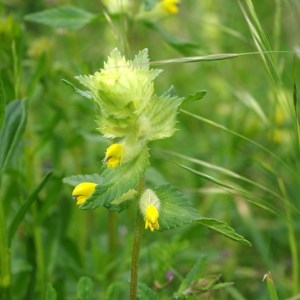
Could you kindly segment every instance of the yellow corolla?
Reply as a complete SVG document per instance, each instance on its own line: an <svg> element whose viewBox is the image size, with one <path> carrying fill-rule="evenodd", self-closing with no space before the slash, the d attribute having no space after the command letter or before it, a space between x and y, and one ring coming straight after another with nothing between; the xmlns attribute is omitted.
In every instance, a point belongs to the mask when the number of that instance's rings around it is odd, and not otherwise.
<svg viewBox="0 0 300 300"><path fill-rule="evenodd" d="M145 212L145 229L149 228L153 233L154 229L158 230L159 228L158 217L159 219L159 212L156 206L152 205L148 205Z"/></svg>
<svg viewBox="0 0 300 300"><path fill-rule="evenodd" d="M170 14L174 14L178 13L179 9L180 0L162 0L161 3L161 5L166 12Z"/></svg>
<svg viewBox="0 0 300 300"><path fill-rule="evenodd" d="M104 160L104 164L105 163L107 167L113 168L118 166L121 162L123 157L123 150L124 148L122 144L114 143L116 144L113 144L109 147L107 148Z"/></svg>
<svg viewBox="0 0 300 300"><path fill-rule="evenodd" d="M76 186L73 191L72 194L73 199L76 200L76 204L79 205L83 204L92 194L94 191L97 184L90 182L83 182Z"/></svg>

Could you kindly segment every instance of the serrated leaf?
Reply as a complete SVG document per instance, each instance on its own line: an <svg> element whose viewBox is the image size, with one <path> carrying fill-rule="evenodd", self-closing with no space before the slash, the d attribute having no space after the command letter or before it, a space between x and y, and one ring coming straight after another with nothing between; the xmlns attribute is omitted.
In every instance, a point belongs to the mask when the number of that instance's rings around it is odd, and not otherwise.
<svg viewBox="0 0 300 300"><path fill-rule="evenodd" d="M0 131L0 172L3 172L7 164L11 158L13 154L21 140L21 138L24 132L26 124L26 115L27 117L24 101L20 100L15 100L8 104L6 109L4 121Z"/></svg>
<svg viewBox="0 0 300 300"><path fill-rule="evenodd" d="M178 290L178 294L182 294L183 293L189 288L193 281L197 280L198 279L203 276L206 268L207 262L207 257L203 255L202 255L184 279L181 284Z"/></svg>
<svg viewBox="0 0 300 300"><path fill-rule="evenodd" d="M161 139L169 137L174 134L175 130L177 112L180 106L184 99L185 98L181 98L174 96L161 96L156 99L150 102L146 108L145 113L148 116L151 129L151 140Z"/></svg>
<svg viewBox="0 0 300 300"><path fill-rule="evenodd" d="M83 27L89 23L98 16L87 11L77 7L69 5L66 5L55 8L29 14L25 16L25 20L49 26L53 28L61 28L74 30L79 29Z"/></svg>
<svg viewBox="0 0 300 300"><path fill-rule="evenodd" d="M174 85L170 86L168 90L164 92L161 96L164 97L175 97L176 95L176 91L174 86L172 86Z"/></svg>
<svg viewBox="0 0 300 300"><path fill-rule="evenodd" d="M148 150L145 148L138 156L137 158L127 163L122 164L115 168L109 168L105 169L101 176L103 179L103 184L97 185L95 190L93 194L87 200L84 204L79 207L82 209L94 209L100 206L103 206L109 208L111 207L111 202L123 196L123 195L131 190L135 190L143 176L145 170L149 163L148 160Z"/></svg>
<svg viewBox="0 0 300 300"><path fill-rule="evenodd" d="M95 173L93 174L75 175L63 178L63 183L68 184L72 186L76 186L81 183L84 182L92 182L97 184L101 184L103 183L103 179L99 174Z"/></svg>
<svg viewBox="0 0 300 300"><path fill-rule="evenodd" d="M138 285L137 294L138 299L156 300L159 300L159 298L157 294L149 287L147 285L143 283L139 283Z"/></svg>
<svg viewBox="0 0 300 300"><path fill-rule="evenodd" d="M223 235L228 238L241 243L248 246L252 246L252 244L242 236L238 234L234 231L234 229L229 226L225 222L210 218L204 218L202 217L196 221L198 223L211 229Z"/></svg>
<svg viewBox="0 0 300 300"><path fill-rule="evenodd" d="M193 94L189 95L188 96L184 98L184 103L187 103L200 100L207 94L207 91L206 90L202 90L202 91L197 92Z"/></svg>
<svg viewBox="0 0 300 300"><path fill-rule="evenodd" d="M74 89L75 92L84 97L88 99L93 99L92 93L89 91L84 91L78 88L70 82L64 79L61 80L66 84L70 86Z"/></svg>
<svg viewBox="0 0 300 300"><path fill-rule="evenodd" d="M159 220L160 230L166 230L183 226L197 220L201 218L201 216L195 208L191 204L187 198L174 187L170 185L163 185L158 188L154 189L157 196L161 201L160 214Z"/></svg>
<svg viewBox="0 0 300 300"><path fill-rule="evenodd" d="M77 300L89 300L93 299L93 281L88 277L84 276L80 278L77 284Z"/></svg>

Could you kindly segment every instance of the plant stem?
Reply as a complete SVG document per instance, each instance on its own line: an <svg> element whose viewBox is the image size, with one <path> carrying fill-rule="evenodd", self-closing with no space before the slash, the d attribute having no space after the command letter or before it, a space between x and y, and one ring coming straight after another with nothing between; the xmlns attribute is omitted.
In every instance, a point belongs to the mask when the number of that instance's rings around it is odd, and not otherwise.
<svg viewBox="0 0 300 300"><path fill-rule="evenodd" d="M134 237L132 253L131 273L130 290L130 300L135 300L137 295L138 271L139 258L141 241L143 230L143 222L142 217L139 211L139 208L137 208L137 213L135 227Z"/></svg>
<svg viewBox="0 0 300 300"><path fill-rule="evenodd" d="M8 247L7 238L4 209L3 204L3 199L0 199L0 267L0 298L8 300L11 299L10 288L11 281L10 266L10 252Z"/></svg>
<svg viewBox="0 0 300 300"><path fill-rule="evenodd" d="M139 204L137 204L137 207L136 218L134 236L132 252L131 272L130 289L130 300L136 300L137 298L137 292L138 274L139 258L141 242L143 231L143 220L141 214L139 210ZM138 192L139 196L140 196L143 190L144 184L143 178L139 184L138 188Z"/></svg>

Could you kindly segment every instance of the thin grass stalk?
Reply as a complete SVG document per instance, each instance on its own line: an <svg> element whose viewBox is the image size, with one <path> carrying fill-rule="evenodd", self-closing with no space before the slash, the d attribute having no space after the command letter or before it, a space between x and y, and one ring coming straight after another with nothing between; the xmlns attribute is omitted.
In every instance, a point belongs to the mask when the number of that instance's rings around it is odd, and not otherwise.
<svg viewBox="0 0 300 300"><path fill-rule="evenodd" d="M43 245L41 228L38 223L38 211L36 205L34 205L33 209L33 213L35 222L33 230L34 243L35 249L35 255L37 267L36 287L37 285L38 290L37 291L40 298L45 290L46 286L46 272L44 254L44 249Z"/></svg>
<svg viewBox="0 0 300 300"><path fill-rule="evenodd" d="M299 175L289 164L274 153L260 144L249 138L230 129L229 129L223 125L217 123L211 120L198 115L192 113L182 109L181 108L180 112L193 117L196 119L201 121L205 123L220 129L226 132L234 135L244 140L245 140L254 145L268 154L282 164L290 172L294 175L297 180L300 180L300 176Z"/></svg>
<svg viewBox="0 0 300 300"><path fill-rule="evenodd" d="M292 262L292 286L293 294L295 294L299 292L299 264L297 239L293 224L294 224L293 219L292 213L290 205L284 183L282 179L278 177L278 182L280 189L281 190L283 194L286 217L287 221L286 224L288 232L288 238L290 247Z"/></svg>
<svg viewBox="0 0 300 300"><path fill-rule="evenodd" d="M139 261L140 249L143 231L143 220L141 214L139 210L139 204L137 204L137 207L136 218L134 236L132 252L131 272L130 289L130 300L136 300L137 298L137 293L138 273ZM139 197L142 193L144 187L144 183L143 179L142 179L139 184L138 189L138 195Z"/></svg>
<svg viewBox="0 0 300 300"><path fill-rule="evenodd" d="M278 297L274 282L272 276L270 272L268 272L268 273L264 275L263 281L265 281L267 282L267 286L269 295L269 299L272 300L278 300Z"/></svg>

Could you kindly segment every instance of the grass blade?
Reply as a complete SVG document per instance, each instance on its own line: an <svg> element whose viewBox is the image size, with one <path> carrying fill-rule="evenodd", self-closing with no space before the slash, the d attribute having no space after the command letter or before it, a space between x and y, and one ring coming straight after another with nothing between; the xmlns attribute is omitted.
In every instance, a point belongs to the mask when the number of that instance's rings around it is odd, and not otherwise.
<svg viewBox="0 0 300 300"><path fill-rule="evenodd" d="M32 193L26 200L21 207L14 218L10 226L9 227L8 244L10 245L19 225L23 220L26 214L33 203L36 200L39 193L44 187L50 178L52 174L52 172L48 172L45 176L34 191Z"/></svg>
<svg viewBox="0 0 300 300"><path fill-rule="evenodd" d="M268 273L264 275L263 281L266 281L267 283L268 290L269 294L270 300L277 300L279 299L277 294L276 290L272 276L270 272L268 272Z"/></svg>
<svg viewBox="0 0 300 300"><path fill-rule="evenodd" d="M3 125L0 131L0 145L1 143L0 152L0 172L3 172L7 164L11 158L19 143L24 132L26 124L26 111L24 101L20 100L16 100L11 102L7 105L6 112Z"/></svg>

